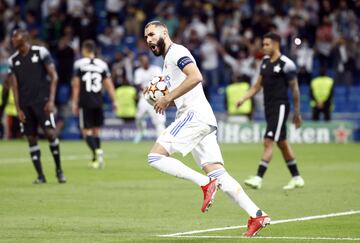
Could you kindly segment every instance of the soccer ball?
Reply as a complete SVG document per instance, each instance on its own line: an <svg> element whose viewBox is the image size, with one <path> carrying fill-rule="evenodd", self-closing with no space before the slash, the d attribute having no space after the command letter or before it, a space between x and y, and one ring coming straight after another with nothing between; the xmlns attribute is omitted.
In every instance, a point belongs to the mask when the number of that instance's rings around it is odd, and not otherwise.
<svg viewBox="0 0 360 243"><path fill-rule="evenodd" d="M149 104L154 105L158 98L159 99L161 97L165 96L165 95L168 91L167 85L165 81L163 76L156 76L152 78L152 79L149 83L144 94L145 98Z"/></svg>

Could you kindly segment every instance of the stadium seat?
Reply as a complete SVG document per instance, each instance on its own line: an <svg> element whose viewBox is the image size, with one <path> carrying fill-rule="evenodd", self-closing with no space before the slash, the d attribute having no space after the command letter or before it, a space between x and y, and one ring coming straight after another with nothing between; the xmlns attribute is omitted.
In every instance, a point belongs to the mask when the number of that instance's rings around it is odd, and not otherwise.
<svg viewBox="0 0 360 243"><path fill-rule="evenodd" d="M57 90L57 95L56 100L58 104L62 105L67 104L70 98L70 86L67 84L60 84Z"/></svg>

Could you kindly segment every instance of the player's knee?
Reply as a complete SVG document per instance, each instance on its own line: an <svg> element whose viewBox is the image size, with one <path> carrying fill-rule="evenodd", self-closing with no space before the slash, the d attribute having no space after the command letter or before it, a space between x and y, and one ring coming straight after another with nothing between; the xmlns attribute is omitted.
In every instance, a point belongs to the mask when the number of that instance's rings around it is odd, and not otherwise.
<svg viewBox="0 0 360 243"><path fill-rule="evenodd" d="M56 133L54 129L46 129L45 133L48 140L50 141L54 141L57 137L56 138Z"/></svg>
<svg viewBox="0 0 360 243"><path fill-rule="evenodd" d="M287 144L282 141L280 141L278 142L277 143L278 148L282 150L286 149L287 146L285 145Z"/></svg>
<svg viewBox="0 0 360 243"><path fill-rule="evenodd" d="M149 153L148 156L148 164L151 166L153 166L154 163L160 160L165 156L157 153Z"/></svg>

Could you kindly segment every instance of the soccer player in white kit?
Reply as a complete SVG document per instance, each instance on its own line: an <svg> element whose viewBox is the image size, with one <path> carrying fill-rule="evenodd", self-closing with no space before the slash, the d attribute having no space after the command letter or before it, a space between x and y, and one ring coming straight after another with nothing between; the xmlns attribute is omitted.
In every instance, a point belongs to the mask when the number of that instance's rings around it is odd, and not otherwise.
<svg viewBox="0 0 360 243"><path fill-rule="evenodd" d="M205 97L201 83L202 76L191 53L184 46L173 43L169 37L167 27L159 21L151 21L145 27L144 34L145 40L153 53L157 56L162 55L164 59L163 74L169 90L167 94L157 100L154 106L156 112L162 114L169 105L175 105L177 109L176 119L159 137L148 155L148 161L149 165L165 173L184 179L190 180L202 188L204 196L204 201L200 211L205 212L211 205L218 188L225 192L229 197L249 214L248 227L244 235L249 237L253 236L269 223L271 219L260 209L254 203L247 195L241 186L226 170L220 149L216 139L217 122L211 107ZM195 161L208 176L201 174L176 159L169 156L175 152L179 152L184 156L191 152Z"/></svg>
<svg viewBox="0 0 360 243"><path fill-rule="evenodd" d="M135 137L134 142L136 143L140 142L144 134L144 130L146 129L146 123L145 119L147 115L150 116L152 122L156 129L157 135L158 137L165 128L165 123L166 119L165 115L161 114L157 114L154 109L145 99L141 92L139 99L135 120L137 129L137 134ZM139 56L140 67L135 70L134 77L134 84L138 86L143 90L146 88L149 82L154 76L159 76L163 74L161 68L155 65L151 65L149 62L149 58L145 53Z"/></svg>

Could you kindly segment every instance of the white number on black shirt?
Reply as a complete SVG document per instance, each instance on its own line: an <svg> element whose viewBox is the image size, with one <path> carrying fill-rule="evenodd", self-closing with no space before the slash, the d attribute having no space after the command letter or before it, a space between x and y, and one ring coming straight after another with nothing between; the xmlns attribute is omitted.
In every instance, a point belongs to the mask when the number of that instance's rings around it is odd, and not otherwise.
<svg viewBox="0 0 360 243"><path fill-rule="evenodd" d="M83 80L86 84L86 91L88 92L92 92L96 93L100 91L102 87L102 82L101 84L102 78L101 74L100 74L96 72L86 72L82 77L82 82Z"/></svg>

